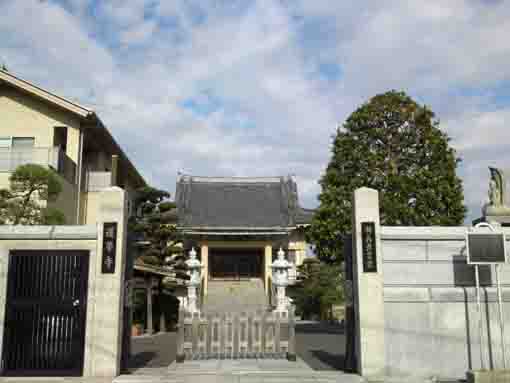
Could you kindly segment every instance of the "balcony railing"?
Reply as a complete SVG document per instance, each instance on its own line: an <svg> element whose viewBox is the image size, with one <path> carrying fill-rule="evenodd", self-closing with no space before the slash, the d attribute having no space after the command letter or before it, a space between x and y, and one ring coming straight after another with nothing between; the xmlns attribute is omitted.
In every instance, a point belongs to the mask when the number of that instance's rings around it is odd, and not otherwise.
<svg viewBox="0 0 510 383"><path fill-rule="evenodd" d="M105 188L112 186L112 180L111 172L101 171L86 171L86 181L85 185L86 191L100 191Z"/></svg>
<svg viewBox="0 0 510 383"><path fill-rule="evenodd" d="M36 164L46 167L50 167L62 175L65 179L71 183L75 183L76 166L74 162L62 151L60 147L38 147L36 148L18 149L4 148L0 148L0 172L12 172L21 165L30 164Z"/></svg>

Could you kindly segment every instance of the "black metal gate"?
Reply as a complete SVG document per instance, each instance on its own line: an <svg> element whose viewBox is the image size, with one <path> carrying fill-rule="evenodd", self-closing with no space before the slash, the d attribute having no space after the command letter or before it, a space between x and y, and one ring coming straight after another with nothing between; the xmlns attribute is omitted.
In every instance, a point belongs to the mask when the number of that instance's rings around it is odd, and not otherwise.
<svg viewBox="0 0 510 383"><path fill-rule="evenodd" d="M89 251L71 251L25 250L23 251L11 251L9 265L6 310L3 349L0 370L4 376L81 376L83 371L89 259Z"/></svg>

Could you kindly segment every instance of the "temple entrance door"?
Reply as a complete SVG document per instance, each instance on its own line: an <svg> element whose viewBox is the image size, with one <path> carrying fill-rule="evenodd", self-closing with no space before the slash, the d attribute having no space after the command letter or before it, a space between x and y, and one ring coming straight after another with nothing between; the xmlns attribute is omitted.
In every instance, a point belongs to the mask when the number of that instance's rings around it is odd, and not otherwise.
<svg viewBox="0 0 510 383"><path fill-rule="evenodd" d="M211 248L209 256L210 272L210 278L220 280L238 280L256 278L262 278L262 249L227 249Z"/></svg>

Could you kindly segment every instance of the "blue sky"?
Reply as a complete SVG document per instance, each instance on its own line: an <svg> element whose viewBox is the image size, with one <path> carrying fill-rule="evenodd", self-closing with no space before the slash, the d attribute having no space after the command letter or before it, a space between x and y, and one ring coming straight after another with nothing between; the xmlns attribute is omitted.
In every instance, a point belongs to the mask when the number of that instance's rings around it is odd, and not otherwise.
<svg viewBox="0 0 510 383"><path fill-rule="evenodd" d="M13 73L95 109L148 181L173 193L177 171L200 175L220 175L255 176L295 174L299 184L300 198L306 207L316 207L319 188L317 182L329 159L331 138L335 130L358 105L376 94L391 89L404 90L417 100L432 107L463 161L458 172L463 177L470 218L477 217L487 194L488 166L510 167L510 126L510 4L504 1L458 0L399 1L263 0L132 0L128 1L50 0L0 0L0 57Z"/></svg>

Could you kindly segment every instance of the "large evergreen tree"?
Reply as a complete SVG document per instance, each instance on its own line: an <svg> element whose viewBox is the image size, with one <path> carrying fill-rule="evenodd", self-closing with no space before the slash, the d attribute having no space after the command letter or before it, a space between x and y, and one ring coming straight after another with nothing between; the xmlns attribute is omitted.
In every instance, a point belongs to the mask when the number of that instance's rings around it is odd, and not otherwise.
<svg viewBox="0 0 510 383"><path fill-rule="evenodd" d="M456 174L456 167L460 160L449 144L450 139L439 127L439 123L431 110L418 104L403 92L391 91L374 97L351 114L342 127L337 130L332 149L332 157L320 182L322 191L319 197L320 204L308 233L308 240L314 244L320 259L329 262L342 262L342 235L351 232L351 198L354 190L364 186L376 189L380 192L381 225L421 226L432 225L460 225L464 220L466 209L463 203L463 192L461 180Z"/></svg>

